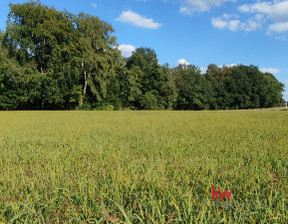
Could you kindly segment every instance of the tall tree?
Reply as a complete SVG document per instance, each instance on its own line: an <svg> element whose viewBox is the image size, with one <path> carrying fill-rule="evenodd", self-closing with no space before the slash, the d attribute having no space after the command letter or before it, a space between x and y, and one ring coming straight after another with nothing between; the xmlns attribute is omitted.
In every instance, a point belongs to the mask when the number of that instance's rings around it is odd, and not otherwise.
<svg viewBox="0 0 288 224"><path fill-rule="evenodd" d="M167 69L163 69L159 64L155 51L150 48L138 48L127 61L127 69L136 71L138 68L144 74L140 76L140 83L142 95L140 99L139 98L140 109L167 109L172 108L173 104L176 99L176 92L175 88L174 81L171 77L169 72L167 72Z"/></svg>
<svg viewBox="0 0 288 224"><path fill-rule="evenodd" d="M195 66L191 65L180 65L172 70L176 80L176 85L178 92L178 96L176 109L185 110L194 110L209 109L209 107L212 95L211 90L212 90L210 84L204 77L201 73L200 69Z"/></svg>
<svg viewBox="0 0 288 224"><path fill-rule="evenodd" d="M208 81L212 84L215 101L216 102L215 107L217 109L241 109L278 106L281 105L282 98L283 84L277 81L277 79L271 74L264 74L260 71L258 67L251 65L250 66L240 65L229 67L224 65L223 68L219 68L215 65L209 65L208 68L207 73L205 76Z"/></svg>
<svg viewBox="0 0 288 224"><path fill-rule="evenodd" d="M81 13L75 17L74 22L75 23L78 40L79 62L80 62L82 77L82 96L80 101L80 105L82 105L85 99L87 92L88 86L90 91L95 96L95 100L101 102L103 98L105 99L107 95L107 86L108 80L110 76L115 76L115 68L117 65L120 55L119 51L116 48L116 38L111 35L114 31L111 25L101 20L97 17L88 15L88 14Z"/></svg>
<svg viewBox="0 0 288 224"><path fill-rule="evenodd" d="M10 11L8 19L5 43L9 50L11 55L15 56L22 67L28 64L34 64L36 69L34 72L35 75L39 74L38 80L40 82L41 89L44 88L43 93L39 93L39 98L32 103L40 103L42 108L46 104L58 105L69 104L70 98L70 92L73 92L75 80L73 65L73 55L76 55L73 51L73 32L74 28L65 12L61 12L43 5L39 2L30 2L22 4L10 4Z"/></svg>
<svg viewBox="0 0 288 224"><path fill-rule="evenodd" d="M19 90L19 83L18 78L20 71L21 73L21 69L20 67L15 60L9 58L8 51L2 43L4 38L4 33L0 32L0 109L5 110L13 109L17 109L17 108L23 99L22 97L21 99L21 93Z"/></svg>
<svg viewBox="0 0 288 224"><path fill-rule="evenodd" d="M126 67L123 66L118 68L118 77L120 85L121 93L121 97L124 108L137 109L141 108L140 107L140 101L142 94L142 86L141 81L144 75L141 69L137 66L135 66L128 70Z"/></svg>
<svg viewBox="0 0 288 224"><path fill-rule="evenodd" d="M263 81L261 86L262 87L257 90L259 91L260 107L266 108L271 107L277 107L281 106L282 102L283 102L283 98L284 84L280 83L275 77L273 74L268 73L264 73L263 76Z"/></svg>
<svg viewBox="0 0 288 224"><path fill-rule="evenodd" d="M32 74L38 82L33 85L33 103L43 108L47 105L55 108L70 108L83 103L88 92L92 101L100 101L107 96L107 77L115 75L114 67L116 66L120 54L116 47L115 37L112 36L113 29L110 24L102 21L99 18L82 13L76 16L65 11L58 11L53 8L50 8L38 2L31 1L23 4L10 4L10 10L5 41L11 55L16 57L21 66L27 66L29 63L35 70Z"/></svg>

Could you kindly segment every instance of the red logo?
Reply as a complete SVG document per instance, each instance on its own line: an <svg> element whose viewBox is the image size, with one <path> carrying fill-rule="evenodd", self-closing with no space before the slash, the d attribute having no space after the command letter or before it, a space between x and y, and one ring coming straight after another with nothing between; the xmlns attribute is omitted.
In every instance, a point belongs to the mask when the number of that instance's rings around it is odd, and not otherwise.
<svg viewBox="0 0 288 224"><path fill-rule="evenodd" d="M212 200L214 200L215 195L216 197L219 201L218 192L220 196L223 200L226 194L227 199L229 200L231 196L232 192L232 189L229 194L228 194L226 190L225 190L222 195L222 192L219 190L218 189L215 193L215 189L213 185L212 188Z"/></svg>

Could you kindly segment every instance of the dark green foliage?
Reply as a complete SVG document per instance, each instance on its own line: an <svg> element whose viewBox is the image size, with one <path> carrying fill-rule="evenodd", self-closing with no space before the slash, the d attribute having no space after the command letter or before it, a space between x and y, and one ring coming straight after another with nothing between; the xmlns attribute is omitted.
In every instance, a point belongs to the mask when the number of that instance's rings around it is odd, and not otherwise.
<svg viewBox="0 0 288 224"><path fill-rule="evenodd" d="M258 68L252 65L248 66L240 65L236 66L219 68L214 65L209 65L207 72L205 75L206 79L211 82L215 99L212 108L219 109L237 109L260 108L274 107L281 106L283 89L284 85L277 80L272 74L267 73L263 74Z"/></svg>
<svg viewBox="0 0 288 224"><path fill-rule="evenodd" d="M142 95L142 91L141 88L142 86L141 81L143 76L143 72L141 70L138 66L135 66L128 70L126 67L122 66L120 67L119 67L117 72L118 74L118 78L120 86L120 94L123 105L123 108L137 109L140 108L140 99Z"/></svg>
<svg viewBox="0 0 288 224"><path fill-rule="evenodd" d="M19 105L24 99L23 93L22 89L18 88L22 85L20 83L21 81L21 70L16 61L12 59L9 58L7 49L2 45L3 40L4 36L1 32L0 34L0 109L3 110L10 110L17 109Z"/></svg>
<svg viewBox="0 0 288 224"><path fill-rule="evenodd" d="M60 11L37 2L32 1L22 4L11 4L5 33L0 30L0 110L30 109L98 109L102 110L141 109L153 110L160 109L196 110L211 109L239 109L281 106L282 99L282 93L284 85L276 80L272 74L261 73L257 67L241 65L237 66L220 68L214 64L209 65L206 75L202 75L197 67L181 65L172 69L167 65L159 65L156 52L150 48L139 48L127 59L121 57L120 52L117 48L116 38L112 35L114 31L111 25L97 17L82 13L75 15L66 11Z"/></svg>
<svg viewBox="0 0 288 224"><path fill-rule="evenodd" d="M110 34L114 32L111 25L99 19L99 18L82 13L77 16L71 16L76 27L77 43L78 54L77 55L79 63L78 64L80 72L80 78L83 88L80 102L80 106L85 100L89 103L97 102L98 104L107 99L108 95L108 86L112 87L111 82L115 75L115 68L117 67L120 56L119 52L116 48L116 43L115 38ZM90 93L90 97L86 95Z"/></svg>
<svg viewBox="0 0 288 224"><path fill-rule="evenodd" d="M17 101L13 103L13 109L70 109L82 104L87 94L91 94L86 98L91 100L87 103L100 102L107 97L107 86L109 82L107 77L115 75L113 68L117 65L117 61L119 57L119 51L115 49L115 38L111 35L113 28L108 24L95 17L81 13L77 16L67 12L58 11L43 5L39 2L31 2L21 4L10 4L11 9L8 17L7 28L3 42L8 51L6 56L13 59L20 65L23 70L29 67L28 71L23 72L21 79L27 88L27 99L23 103L21 107L18 107ZM20 80L14 80L16 83L13 88L19 89ZM12 109L11 107L6 106L6 109ZM10 86L12 81L10 77Z"/></svg>
<svg viewBox="0 0 288 224"><path fill-rule="evenodd" d="M5 41L5 46L9 49L10 55L14 56L19 64L23 67L28 67L28 65L34 69L29 73L24 74L24 77L31 81L25 81L30 83L29 88L33 95L26 104L36 108L38 107L43 109L51 106L54 108L62 108L69 107L72 96L76 91L78 78L73 65L75 64L74 57L76 52L74 44L76 40L74 36L74 27L65 12L60 12L54 9L42 5L38 2L30 2L22 4L10 4L11 11L9 12Z"/></svg>
<svg viewBox="0 0 288 224"><path fill-rule="evenodd" d="M134 101L138 108L139 109L171 109L176 99L176 91L173 77L170 74L168 66L160 66L155 51L149 48L138 48L127 61L127 68L132 74L132 79L128 77L133 84L134 81L134 87L132 91L138 95L134 100L137 98L137 102Z"/></svg>
<svg viewBox="0 0 288 224"><path fill-rule="evenodd" d="M178 91L178 96L176 109L185 110L196 110L209 109L209 104L212 92L210 83L206 80L197 67L190 65L179 65L178 67L173 69L173 73L176 78L176 84Z"/></svg>
<svg viewBox="0 0 288 224"><path fill-rule="evenodd" d="M7 109L5 110L15 109L18 107L19 101L18 81L15 75L5 67L0 67L0 93L0 109Z"/></svg>
<svg viewBox="0 0 288 224"><path fill-rule="evenodd" d="M283 101L282 96L282 92L284 89L284 85L277 80L273 75L269 73L265 73L263 76L263 82L262 80L263 86L262 84L263 88L259 88L259 93L260 107L273 107L280 106Z"/></svg>

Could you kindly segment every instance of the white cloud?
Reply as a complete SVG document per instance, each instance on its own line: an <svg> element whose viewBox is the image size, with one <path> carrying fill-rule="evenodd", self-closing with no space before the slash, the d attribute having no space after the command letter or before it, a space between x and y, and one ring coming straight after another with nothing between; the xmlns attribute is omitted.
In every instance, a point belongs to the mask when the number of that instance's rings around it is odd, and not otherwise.
<svg viewBox="0 0 288 224"><path fill-rule="evenodd" d="M260 71L264 73L270 73L274 75L280 73L280 70L276 68L261 68Z"/></svg>
<svg viewBox="0 0 288 224"><path fill-rule="evenodd" d="M246 4L239 7L238 8L239 11L245 13L251 13L260 14L264 16L270 20L270 24L268 27L267 34L276 33L284 33L288 32L288 1L286 0L275 0L273 1L261 1L263 2L258 1L257 3L251 4Z"/></svg>
<svg viewBox="0 0 288 224"><path fill-rule="evenodd" d="M287 21L288 19L288 12L287 14L288 8L288 1L286 0L284 1L275 1L271 2L271 1L260 2L252 4L248 4L240 6L238 9L239 11L247 13L262 13L267 15L274 21Z"/></svg>
<svg viewBox="0 0 288 224"><path fill-rule="evenodd" d="M240 30L245 31L247 32L256 30L262 27L263 24L265 20L263 16L264 15L258 14L256 15L245 22L241 22L239 19L235 19L235 17L238 18L238 16L233 15L223 14L223 16L222 17L214 18L213 17L211 21L213 26L219 29L223 29L226 28L234 32Z"/></svg>
<svg viewBox="0 0 288 224"><path fill-rule="evenodd" d="M95 8L97 7L97 4L95 3L91 3L90 5Z"/></svg>
<svg viewBox="0 0 288 224"><path fill-rule="evenodd" d="M182 5L180 9L180 12L184 14L191 14L197 11L200 12L209 11L212 7L219 6L220 6L227 2L235 2L238 0L181 0L183 1Z"/></svg>
<svg viewBox="0 0 288 224"><path fill-rule="evenodd" d="M279 33L283 33L288 32L288 21L286 22L282 22L276 23L269 25L268 30L268 34L270 34L272 32Z"/></svg>
<svg viewBox="0 0 288 224"><path fill-rule="evenodd" d="M217 28L219 29L223 29L223 28L227 27L228 23L229 22L225 21L221 18L212 18L212 25Z"/></svg>
<svg viewBox="0 0 288 224"><path fill-rule="evenodd" d="M200 68L201 74L205 74L207 71L208 67L206 66L207 67L203 66L201 67Z"/></svg>
<svg viewBox="0 0 288 224"><path fill-rule="evenodd" d="M144 28L151 29L155 29L159 28L162 24L154 22L153 19L149 19L130 10L126 11L123 11L120 15L116 20L121 22L126 23L132 24L139 27Z"/></svg>
<svg viewBox="0 0 288 224"><path fill-rule="evenodd" d="M178 60L178 65L190 65L190 63L185 59L183 58Z"/></svg>
<svg viewBox="0 0 288 224"><path fill-rule="evenodd" d="M222 17L214 17L211 22L213 26L219 29L228 29L234 32L237 31L243 31L248 32L262 29L266 29L268 35L273 34L276 39L285 40L287 39L287 35L284 34L288 34L288 0L256 0L252 3L244 4L238 7L239 12L247 14L251 14L251 18L243 20L237 16L232 16L224 13ZM221 6L229 2L235 2L238 0L180 0L182 3L179 11L183 14L192 14L195 12L201 12L208 11L214 7ZM283 35L277 37L277 35L281 35L282 33Z"/></svg>
<svg viewBox="0 0 288 224"><path fill-rule="evenodd" d="M233 67L237 66L237 64L224 64L222 67ZM217 66L220 67L221 68L221 66Z"/></svg>
<svg viewBox="0 0 288 224"><path fill-rule="evenodd" d="M126 57L130 57L132 54L136 49L136 47L132 45L128 44L129 45L122 44L118 46L118 48L121 52L122 56Z"/></svg>
<svg viewBox="0 0 288 224"><path fill-rule="evenodd" d="M179 11L183 14L192 14L193 11L188 7L184 6L182 6Z"/></svg>
<svg viewBox="0 0 288 224"><path fill-rule="evenodd" d="M243 23L242 25L240 20L232 20L228 22L228 29L230 29L232 31L236 31L240 29L240 27L244 25Z"/></svg>

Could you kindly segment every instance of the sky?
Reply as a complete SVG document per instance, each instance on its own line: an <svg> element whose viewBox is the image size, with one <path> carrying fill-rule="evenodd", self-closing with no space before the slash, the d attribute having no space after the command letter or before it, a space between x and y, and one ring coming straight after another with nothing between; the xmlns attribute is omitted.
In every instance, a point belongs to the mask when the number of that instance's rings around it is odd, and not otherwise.
<svg viewBox="0 0 288 224"><path fill-rule="evenodd" d="M96 16L112 25L115 30L115 35L123 56L129 57L136 48L147 47L154 49L161 64L167 63L172 67L182 64L188 64L197 65L204 73L209 64L215 64L221 67L240 64L258 66L262 72L270 72L281 82L285 85L284 97L288 102L288 0L166 0L67 0L41 0L43 4L54 7L58 10L67 10L76 14L83 12ZM9 2L14 4L28 2L23 0L0 0L0 29L5 30L7 17L9 10Z"/></svg>

